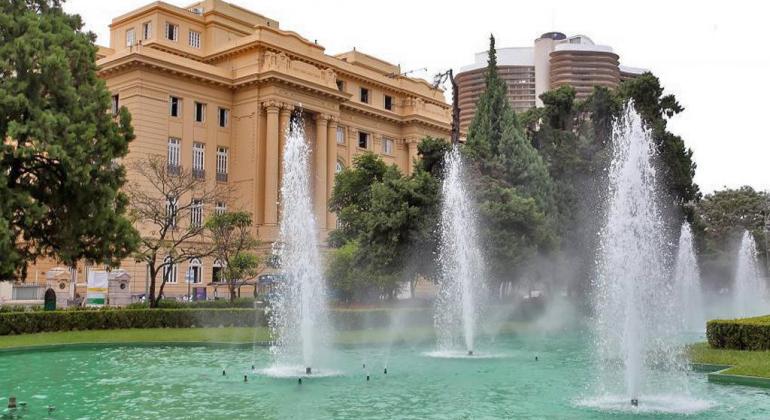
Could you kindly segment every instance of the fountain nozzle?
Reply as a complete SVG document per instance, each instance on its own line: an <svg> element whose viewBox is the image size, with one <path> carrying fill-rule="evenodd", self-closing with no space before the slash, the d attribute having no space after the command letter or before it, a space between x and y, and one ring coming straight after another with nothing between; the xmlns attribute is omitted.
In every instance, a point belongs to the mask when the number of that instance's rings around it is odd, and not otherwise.
<svg viewBox="0 0 770 420"><path fill-rule="evenodd" d="M248 376L246 375L244 375L244 383L248 382Z"/></svg>
<svg viewBox="0 0 770 420"><path fill-rule="evenodd" d="M15 396L10 396L8 400L8 407L9 409L13 409L17 408L17 401Z"/></svg>
<svg viewBox="0 0 770 420"><path fill-rule="evenodd" d="M632 398L631 401L631 405L634 407L638 407L638 399L636 398Z"/></svg>
<svg viewBox="0 0 770 420"><path fill-rule="evenodd" d="M311 367L306 367L306 374L309 375L313 372L312 371Z"/></svg>
<svg viewBox="0 0 770 420"><path fill-rule="evenodd" d="M370 379L370 375L367 375L366 378L367 381L371 380Z"/></svg>
<svg viewBox="0 0 770 420"><path fill-rule="evenodd" d="M385 368L384 369L384 374L387 375L388 371L387 367Z"/></svg>
<svg viewBox="0 0 770 420"><path fill-rule="evenodd" d="M301 385L302 383L302 378L298 378L298 384Z"/></svg>
<svg viewBox="0 0 770 420"><path fill-rule="evenodd" d="M222 376L226 376L226 372L224 369L222 372Z"/></svg>
<svg viewBox="0 0 770 420"><path fill-rule="evenodd" d="M468 350L468 351L467 355L469 356L473 356L473 350Z"/></svg>

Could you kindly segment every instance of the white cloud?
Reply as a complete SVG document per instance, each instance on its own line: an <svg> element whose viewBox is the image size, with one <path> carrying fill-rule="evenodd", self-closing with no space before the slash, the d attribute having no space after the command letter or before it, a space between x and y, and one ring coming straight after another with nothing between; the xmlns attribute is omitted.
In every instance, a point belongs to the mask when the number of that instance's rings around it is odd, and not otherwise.
<svg viewBox="0 0 770 420"><path fill-rule="evenodd" d="M427 67L428 71L415 74L430 79L433 74L451 67L456 69L472 61L474 52L486 50L489 34L494 33L499 47L530 45L540 33L556 30L569 34L584 33L598 43L611 45L620 56L623 64L650 69L660 77L668 92L676 95L687 111L672 120L670 126L693 150L698 166L696 180L706 193L725 186L735 187L746 184L762 189L770 189L770 137L765 127L767 115L765 99L770 97L770 86L765 79L770 73L770 54L764 29L769 8L760 2L740 1L681 2L656 0L642 2L574 1L498 2L487 0L463 2L392 0L388 2L294 0L290 2L235 0L237 4L278 20L282 28L294 31L325 46L328 53L344 52L352 47L400 65L403 71ZM99 44L109 43L109 24L112 18L146 4L150 0L126 0L119 2L83 0L68 0L64 9L82 15L88 29L97 33ZM187 5L175 0L174 4Z"/></svg>

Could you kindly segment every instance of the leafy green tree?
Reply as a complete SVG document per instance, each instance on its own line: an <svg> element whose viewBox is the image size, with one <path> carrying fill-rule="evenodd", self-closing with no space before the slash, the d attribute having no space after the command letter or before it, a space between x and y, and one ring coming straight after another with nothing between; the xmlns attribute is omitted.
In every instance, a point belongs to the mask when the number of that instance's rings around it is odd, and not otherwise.
<svg viewBox="0 0 770 420"><path fill-rule="evenodd" d="M122 107L116 116L109 115L110 95L103 82L96 76L94 34L83 32L81 17L64 13L58 0L0 1L0 140L0 254L0 279L23 274L27 264L41 257L52 257L70 266L82 259L102 264L116 265L136 247L137 234L126 217L126 196L119 191L125 180L124 168L115 162L127 154L129 143L134 137L128 112Z"/></svg>
<svg viewBox="0 0 770 420"><path fill-rule="evenodd" d="M744 231L749 231L754 237L757 244L761 265L767 268L767 245L765 225L770 219L770 193L753 190L749 185L736 189L725 189L707 195L696 205L695 232L700 232L698 238L704 275L714 282L719 282L732 278L737 247Z"/></svg>
<svg viewBox="0 0 770 420"><path fill-rule="evenodd" d="M692 221L692 205L700 199L701 194L698 186L694 181L696 165L692 158L692 151L686 147L683 139L667 130L667 120L684 110L673 94L663 95L664 89L658 78L648 71L640 76L628 80L622 83L619 89L619 96L625 100L631 99L643 120L651 130L660 158L660 165L661 179L667 193L678 207L688 218Z"/></svg>
<svg viewBox="0 0 770 420"><path fill-rule="evenodd" d="M485 90L478 100L476 113L469 127L467 142L463 152L469 160L471 174L469 178L479 199L481 236L490 264L490 269L494 278L500 281L512 281L518 276L536 253L548 250L555 244L556 238L554 230L555 205L553 184L544 161L525 134L507 100L505 83L497 73L494 37L490 37L489 59L485 77Z"/></svg>
<svg viewBox="0 0 770 420"><path fill-rule="evenodd" d="M238 290L247 280L251 279L257 275L262 259L254 252L259 245L259 241L252 235L252 219L250 213L238 211L215 214L207 220L205 227L213 244L213 250L212 255L224 265L219 281L227 283L231 302L235 300Z"/></svg>
<svg viewBox="0 0 770 420"><path fill-rule="evenodd" d="M394 298L405 280L409 280L413 292L417 276L431 277L435 269L435 251L437 247L437 228L440 180L431 175L430 170L441 172L438 156L445 147L439 144L446 141L425 138L418 147L421 158L413 175L405 176L394 165L388 166L373 153L357 156L352 167L346 169L336 177L330 208L337 213L340 227L330 235L330 243L340 249L334 252L327 274L340 299L344 300L379 299Z"/></svg>

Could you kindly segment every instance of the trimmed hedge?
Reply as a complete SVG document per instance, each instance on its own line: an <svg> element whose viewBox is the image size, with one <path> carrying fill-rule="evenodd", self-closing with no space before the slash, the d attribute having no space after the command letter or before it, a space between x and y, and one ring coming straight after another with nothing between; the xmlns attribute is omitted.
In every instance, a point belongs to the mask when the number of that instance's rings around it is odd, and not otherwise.
<svg viewBox="0 0 770 420"><path fill-rule="evenodd" d="M265 325L264 312L250 309L114 309L112 310L84 311L55 311L15 312L0 313L0 335L22 334L61 331L107 329L140 328L180 328L203 327L251 327L257 325Z"/></svg>
<svg viewBox="0 0 770 420"><path fill-rule="evenodd" d="M770 316L764 316L760 317L748 318L729 320L712 320L707 323L707 336L708 342L712 347L717 348L744 350L770 350Z"/></svg>

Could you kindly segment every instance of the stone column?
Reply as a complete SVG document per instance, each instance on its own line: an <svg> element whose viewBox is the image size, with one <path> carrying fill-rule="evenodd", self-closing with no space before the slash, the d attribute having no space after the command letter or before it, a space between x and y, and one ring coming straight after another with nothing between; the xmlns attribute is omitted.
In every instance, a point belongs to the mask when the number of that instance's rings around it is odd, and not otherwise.
<svg viewBox="0 0 770 420"><path fill-rule="evenodd" d="M326 225L327 229L334 229L336 225L336 215L328 210L328 200L331 196L333 190L336 173L337 159L337 143L336 136L338 121L337 117L331 117L328 124L327 146L326 181L326 190L325 194L327 199L324 211L326 219Z"/></svg>
<svg viewBox="0 0 770 420"><path fill-rule="evenodd" d="M408 164L407 162L408 173L410 176L414 172L415 168L414 167L414 162L418 156L418 152L417 148L419 141L419 139L415 137L411 137L404 140L407 144L408 150Z"/></svg>
<svg viewBox="0 0 770 420"><path fill-rule="evenodd" d="M327 156L327 128L329 116L325 114L316 114L314 118L316 122L316 138L315 151L314 198L315 214L319 229L326 229L326 225L327 219L326 215L327 199L327 176L326 172Z"/></svg>
<svg viewBox="0 0 770 420"><path fill-rule="evenodd" d="M264 195L264 223L267 225L277 225L278 221L278 188L280 156L279 145L279 105L273 101L262 104L266 111L266 138L265 161L265 171L264 180L265 184Z"/></svg>
<svg viewBox="0 0 770 420"><path fill-rule="evenodd" d="M280 180L282 177L283 166L282 164L283 160L283 156L286 139L292 111L292 107L287 104L281 104L280 110L279 127L279 186L280 184Z"/></svg>

